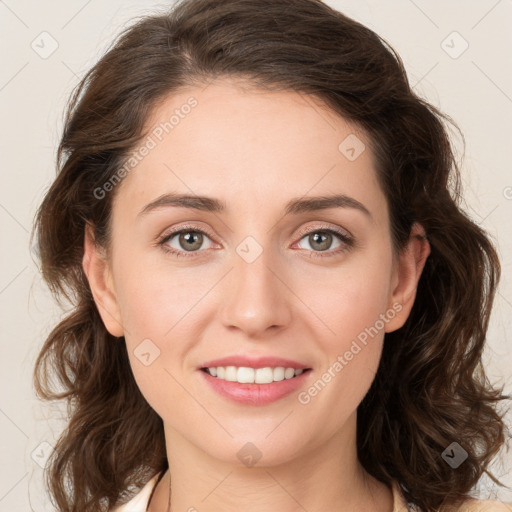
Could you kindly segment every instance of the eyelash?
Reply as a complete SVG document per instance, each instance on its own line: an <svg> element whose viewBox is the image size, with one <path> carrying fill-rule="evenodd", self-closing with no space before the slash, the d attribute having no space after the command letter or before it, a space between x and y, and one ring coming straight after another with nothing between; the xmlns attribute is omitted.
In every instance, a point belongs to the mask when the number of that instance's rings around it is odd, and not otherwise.
<svg viewBox="0 0 512 512"><path fill-rule="evenodd" d="M315 233L327 233L332 234L339 238L344 245L335 250L325 251L311 251L311 257L320 257L318 258L332 257L350 249L355 246L355 242L353 238L345 233L332 228L325 227L321 227L300 233L299 241L303 239L306 236ZM180 234L189 232L200 233L209 237L209 238L213 238L212 234L207 231L196 226L185 226L177 230L165 234L157 240L157 245L161 247L165 252L177 257L195 257L199 251L179 251L166 245L173 237ZM325 252L326 254L321 254Z"/></svg>

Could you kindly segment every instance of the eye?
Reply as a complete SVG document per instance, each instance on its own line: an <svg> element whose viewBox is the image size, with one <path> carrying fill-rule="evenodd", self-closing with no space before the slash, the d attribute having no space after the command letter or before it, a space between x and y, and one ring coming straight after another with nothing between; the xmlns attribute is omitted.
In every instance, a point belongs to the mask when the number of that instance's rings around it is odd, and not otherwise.
<svg viewBox="0 0 512 512"><path fill-rule="evenodd" d="M301 238L297 244L301 249L305 249L311 252L311 257L331 257L348 250L355 245L354 239L345 232L326 227L318 228L300 233ZM211 248L212 243L210 234L206 231L195 226L185 226L178 230L173 231L162 236L156 243L165 251L177 257L194 257L203 249ZM299 246L304 239L311 248ZM330 248L337 239L338 243L334 250ZM210 244L205 247L206 240L210 240Z"/></svg>
<svg viewBox="0 0 512 512"><path fill-rule="evenodd" d="M158 241L158 245L162 246L165 251L173 254L179 257L190 257L203 248L204 250L204 243L207 239L211 241L208 233L196 227L185 227L181 229L165 235Z"/></svg>
<svg viewBox="0 0 512 512"><path fill-rule="evenodd" d="M299 245L304 239L311 248L305 247L308 250L312 250L311 257L326 257L333 256L348 250L354 245L354 241L352 237L345 233L331 228L317 228L304 234L299 242ZM332 250L328 250L337 239L339 244ZM320 252L328 252L325 254L317 254Z"/></svg>

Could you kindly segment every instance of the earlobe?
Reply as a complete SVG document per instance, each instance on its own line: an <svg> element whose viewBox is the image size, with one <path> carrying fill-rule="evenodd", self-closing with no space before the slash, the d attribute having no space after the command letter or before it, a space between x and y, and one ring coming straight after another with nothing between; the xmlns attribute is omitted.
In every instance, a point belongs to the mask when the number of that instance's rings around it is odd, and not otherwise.
<svg viewBox="0 0 512 512"><path fill-rule="evenodd" d="M101 249L95 242L93 227L88 223L85 228L84 239L84 253L82 261L83 270L86 276L96 305L105 326L111 335L116 337L120 337L124 335L124 331L121 320L120 312L116 298L108 262Z"/></svg>
<svg viewBox="0 0 512 512"><path fill-rule="evenodd" d="M414 223L412 227L409 239L407 243L400 253L396 273L396 283L392 293L389 306L400 304L401 308L400 312L386 325L386 332L391 332L396 330L403 326L409 315L415 300L418 284L427 259L431 251L430 245L427 239L424 228L419 223Z"/></svg>

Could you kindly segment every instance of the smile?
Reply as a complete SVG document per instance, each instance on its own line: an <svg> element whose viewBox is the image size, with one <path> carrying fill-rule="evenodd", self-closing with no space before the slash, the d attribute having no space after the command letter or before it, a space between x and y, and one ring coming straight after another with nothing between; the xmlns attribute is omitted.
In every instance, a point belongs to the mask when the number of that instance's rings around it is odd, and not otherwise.
<svg viewBox="0 0 512 512"><path fill-rule="evenodd" d="M259 368L228 366L219 366L201 369L217 379L233 382L255 384L268 384L285 380L291 379L299 375L308 370L298 369L291 367L267 367Z"/></svg>

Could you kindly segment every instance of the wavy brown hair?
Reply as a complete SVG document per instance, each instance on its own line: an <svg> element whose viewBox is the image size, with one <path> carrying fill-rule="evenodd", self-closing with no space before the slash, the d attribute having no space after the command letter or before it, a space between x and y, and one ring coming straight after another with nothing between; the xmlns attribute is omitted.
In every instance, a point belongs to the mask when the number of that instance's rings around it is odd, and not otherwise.
<svg viewBox="0 0 512 512"><path fill-rule="evenodd" d="M387 43L369 29L316 0L183 0L168 13L148 15L127 28L79 83L69 102L65 125L58 151L58 174L38 210L34 226L44 279L59 302L65 298L73 305L71 311L50 333L37 360L34 376L37 393L47 400L66 399L70 418L52 456L47 475L49 488L60 512L106 511L126 500L152 476L167 469L162 421L141 395L132 374L124 343L110 335L102 322L82 268L85 225L93 225L97 244L108 248L111 208L116 189L98 196L144 136L145 121L161 100L179 89L225 77L236 77L261 88L297 91L323 101L328 107L363 130L370 140L379 180L389 206L393 247L397 251L404 247L414 221L424 226L431 247L410 316L402 328L385 336L382 358L376 378L358 410L358 456L366 471L385 484L397 479L407 499L426 512L465 498L505 442L505 428L497 403L507 397L488 383L481 360L491 309L500 273L499 259L487 234L462 211L459 171L448 134L450 118L416 95L409 85L401 59ZM469 453L468 459L454 471L440 455L455 440Z"/></svg>

